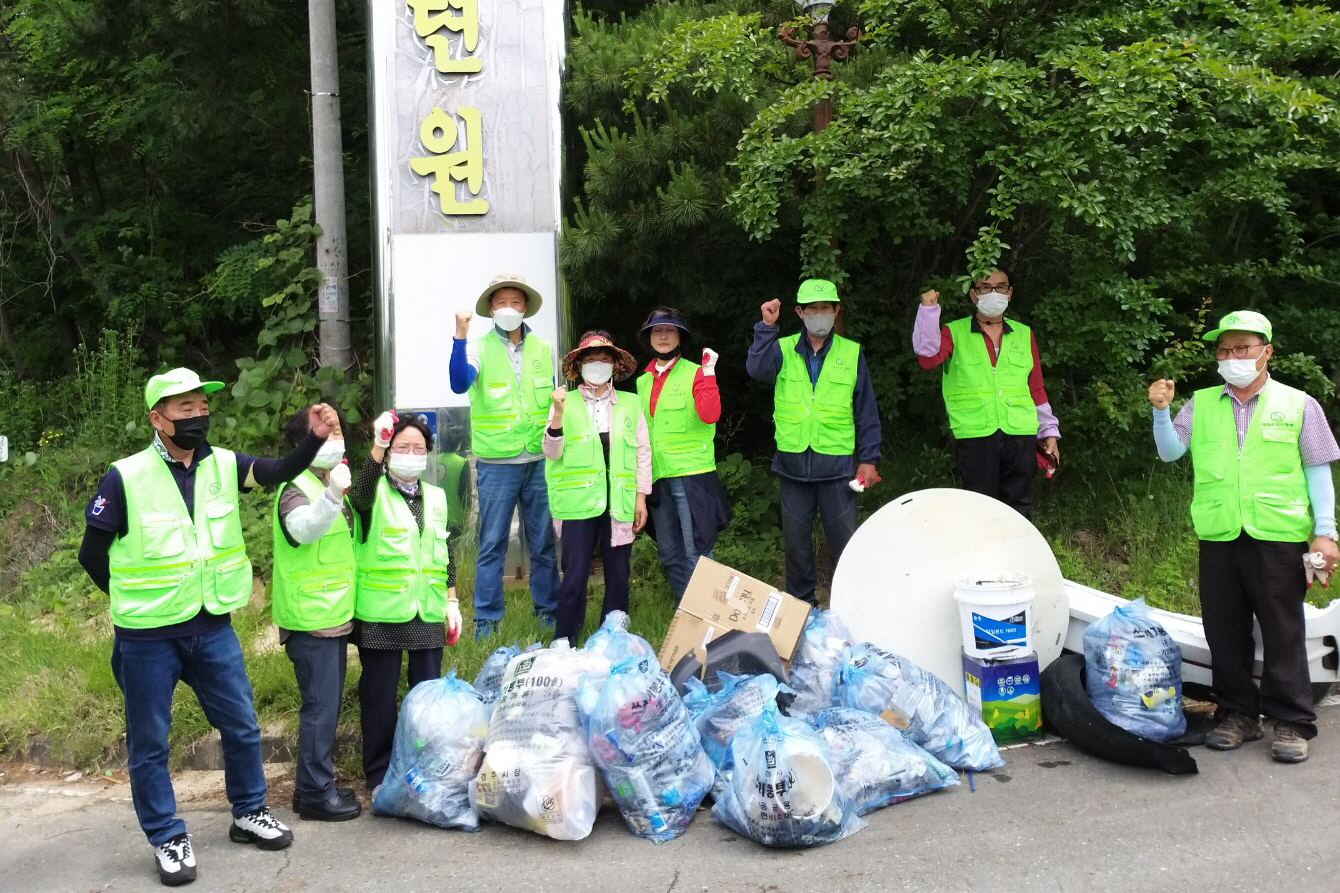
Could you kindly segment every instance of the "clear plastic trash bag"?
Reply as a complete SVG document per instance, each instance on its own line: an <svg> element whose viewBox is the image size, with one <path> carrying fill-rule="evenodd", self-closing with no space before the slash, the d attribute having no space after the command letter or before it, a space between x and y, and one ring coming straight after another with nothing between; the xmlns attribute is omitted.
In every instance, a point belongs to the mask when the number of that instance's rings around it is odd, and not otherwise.
<svg viewBox="0 0 1340 893"><path fill-rule="evenodd" d="M628 631L629 615L625 612L616 610L607 615L599 628L587 639L583 649L602 656L612 665L617 664L628 657L655 655L655 651L645 639Z"/></svg>
<svg viewBox="0 0 1340 893"><path fill-rule="evenodd" d="M514 644L499 647L486 658L472 684L479 693L485 704L491 712L499 697L503 676L511 659L521 653L520 648Z"/></svg>
<svg viewBox="0 0 1340 893"><path fill-rule="evenodd" d="M489 723L483 762L470 790L470 801L480 816L561 840L579 840L589 835L599 806L595 770L591 763L574 697L579 678L587 672L606 672L606 663L598 656L569 648L562 640L552 647L518 655L509 662L501 687L501 693Z"/></svg>
<svg viewBox="0 0 1340 893"><path fill-rule="evenodd" d="M906 733L908 738L951 767L976 771L983 771L1004 765L989 729L978 714L948 685L910 660L866 642L845 648L835 687L835 699L838 705L855 708L880 716Z"/></svg>
<svg viewBox="0 0 1340 893"><path fill-rule="evenodd" d="M631 833L659 843L674 839L685 831L714 780L714 768L701 746L698 731L668 675L661 670L654 655L631 655L615 665L607 676L592 673L582 678L578 702L590 753ZM593 698L587 689L600 688Z"/></svg>
<svg viewBox="0 0 1340 893"><path fill-rule="evenodd" d="M866 826L837 780L823 740L809 725L798 719L782 716L775 703L766 703L761 713L741 727L731 744L733 767L711 813L714 819L734 831L770 847L811 847L834 842Z"/></svg>
<svg viewBox="0 0 1340 893"><path fill-rule="evenodd" d="M446 677L422 682L409 692L401 705L390 760L385 778L372 803L373 814L412 818L441 827L479 831L480 821L470 804L469 792L482 759L489 713L477 691L469 684L456 678L454 669Z"/></svg>
<svg viewBox="0 0 1340 893"><path fill-rule="evenodd" d="M843 649L854 641L846 625L836 613L829 611L811 611L797 648L792 657L789 683L797 694L789 712L794 716L810 715L833 706L833 689Z"/></svg>
<svg viewBox="0 0 1340 893"><path fill-rule="evenodd" d="M1187 730L1182 705L1181 651L1178 644L1154 618L1141 599L1116 607L1111 613L1094 621L1085 631L1086 689L1091 702L1107 720L1132 733L1151 740L1163 742L1181 736Z"/></svg>
<svg viewBox="0 0 1340 893"><path fill-rule="evenodd" d="M836 707L825 709L807 718L827 745L829 758L839 782L862 816L882 807L959 783L957 772L911 741L881 718L860 710Z"/></svg>
<svg viewBox="0 0 1340 893"><path fill-rule="evenodd" d="M730 743L743 725L761 715L765 704L776 704L778 692L787 689L771 675L742 676L720 673L721 689L711 693L699 679L691 678L686 681L688 691L684 697L684 702L700 735L703 749L716 769L717 779L712 792L714 796L719 796L731 765Z"/></svg>

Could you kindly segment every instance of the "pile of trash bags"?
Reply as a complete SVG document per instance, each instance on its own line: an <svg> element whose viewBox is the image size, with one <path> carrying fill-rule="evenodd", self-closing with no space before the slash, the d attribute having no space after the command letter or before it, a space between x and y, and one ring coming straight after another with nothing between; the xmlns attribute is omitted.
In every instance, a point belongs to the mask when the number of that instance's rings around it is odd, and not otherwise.
<svg viewBox="0 0 1340 893"><path fill-rule="evenodd" d="M560 640L547 648L500 647L488 657L472 685L450 675L415 686L402 705L390 768L373 804L373 813L413 818L446 828L478 830L481 818L498 821L561 840L581 840L590 834L606 791L633 834L660 843L681 835L710 796L714 820L769 847L811 847L840 840L865 826L862 814L959 783L955 768L984 769L1003 765L987 728L945 684L905 659L865 643L853 643L844 623L830 612L812 613L792 662L792 688L768 673L740 676L719 673L712 692L700 679L688 679L682 696L645 640L627 631L628 615L614 611L581 649Z"/></svg>
<svg viewBox="0 0 1340 893"><path fill-rule="evenodd" d="M1176 640L1154 619L1142 598L1117 607L1109 614L1094 621L1085 631L1084 641L1087 693L1095 708L1110 722L1138 736L1161 743L1181 736L1187 730L1182 705L1181 652Z"/></svg>

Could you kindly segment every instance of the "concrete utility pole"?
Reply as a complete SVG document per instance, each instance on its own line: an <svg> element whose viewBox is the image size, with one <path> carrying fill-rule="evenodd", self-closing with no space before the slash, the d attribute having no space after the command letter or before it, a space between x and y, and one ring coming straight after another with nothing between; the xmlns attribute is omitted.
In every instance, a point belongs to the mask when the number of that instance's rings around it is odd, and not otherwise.
<svg viewBox="0 0 1340 893"><path fill-rule="evenodd" d="M322 278L318 300L319 322L320 366L347 369L353 362L350 334L350 316L348 296L344 180L342 166L341 118L334 0L309 0L309 20L314 178L314 216L322 231L317 244L317 266Z"/></svg>

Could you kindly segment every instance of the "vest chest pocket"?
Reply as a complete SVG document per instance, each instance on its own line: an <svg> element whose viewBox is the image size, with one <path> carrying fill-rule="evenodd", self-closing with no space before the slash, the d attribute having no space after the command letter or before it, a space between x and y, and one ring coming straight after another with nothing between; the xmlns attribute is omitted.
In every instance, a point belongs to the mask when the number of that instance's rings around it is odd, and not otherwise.
<svg viewBox="0 0 1340 893"><path fill-rule="evenodd" d="M371 534L376 537L376 553L379 558L386 559L402 558L413 553L410 528L383 526L376 529Z"/></svg>
<svg viewBox="0 0 1340 893"><path fill-rule="evenodd" d="M553 379L548 376L535 376L532 383L532 397L534 408L547 410L553 389Z"/></svg>
<svg viewBox="0 0 1340 893"><path fill-rule="evenodd" d="M566 466L588 468L595 465L595 451L597 443L597 435L589 434L574 434L564 436L563 453L562 458Z"/></svg>
<svg viewBox="0 0 1340 893"><path fill-rule="evenodd" d="M691 411L686 394L677 387L666 384L657 399L657 409L653 427L665 433L683 433L687 431L688 423L687 411Z"/></svg>
<svg viewBox="0 0 1340 893"><path fill-rule="evenodd" d="M434 536L433 563L436 567L444 571L450 565L450 554L448 542L449 538L449 533L443 529L440 533Z"/></svg>
<svg viewBox="0 0 1340 893"><path fill-rule="evenodd" d="M186 552L186 541L183 527L178 516L172 514L144 512L141 516L140 530L144 557L150 559L170 558L180 556Z"/></svg>
<svg viewBox="0 0 1340 893"><path fill-rule="evenodd" d="M215 500L206 505L206 514L211 540L217 549L231 548L242 544L240 520L237 505L231 501Z"/></svg>
<svg viewBox="0 0 1340 893"><path fill-rule="evenodd" d="M1273 445L1278 444L1295 444L1299 441L1300 433L1298 428L1290 425L1273 425L1271 426L1264 426L1260 429L1261 439Z"/></svg>
<svg viewBox="0 0 1340 893"><path fill-rule="evenodd" d="M1227 463L1232 460L1229 441L1211 441L1197 442L1193 440L1195 448L1192 454L1192 459L1195 484L1215 484L1224 480Z"/></svg>
<svg viewBox="0 0 1340 893"><path fill-rule="evenodd" d="M347 532L347 525L342 524L341 519L337 518L335 524L346 528L338 533L325 535L318 542L318 560L321 564L328 565L352 564L351 558L352 550L352 540Z"/></svg>

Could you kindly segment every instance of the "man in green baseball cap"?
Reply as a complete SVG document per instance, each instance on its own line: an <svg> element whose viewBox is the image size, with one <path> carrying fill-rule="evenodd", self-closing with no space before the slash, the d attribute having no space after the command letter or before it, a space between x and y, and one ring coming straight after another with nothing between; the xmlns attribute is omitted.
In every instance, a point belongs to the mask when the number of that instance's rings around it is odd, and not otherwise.
<svg viewBox="0 0 1340 893"><path fill-rule="evenodd" d="M796 312L804 332L781 338L778 324L782 302L775 299L763 304L745 366L753 379L774 384L774 416L777 451L771 467L781 478L781 498L786 559L786 589L791 595L815 604L818 577L813 544L813 527L816 514L820 516L831 559L830 575L855 530L857 517L857 493L880 481L876 466L881 457L881 430L872 381L861 345L834 332L841 305L835 284L827 279L805 279L798 288Z"/></svg>
<svg viewBox="0 0 1340 893"><path fill-rule="evenodd" d="M124 698L131 792L137 817L153 849L161 883L175 886L195 879L195 854L183 820L177 816L168 760L173 693L179 681L191 685L206 715L221 735L226 785L233 811L229 839L272 851L289 846L293 835L268 809L258 726L240 646L229 613L247 605L255 583L242 534L238 494L251 488L289 482L309 466L338 421L334 409L322 403L310 408L308 433L298 446L281 459L261 459L209 445L209 394L224 387L220 381L204 381L192 370L180 368L151 377L144 392L154 439L144 450L113 463L86 509L86 528L78 559L96 585L108 594L114 630L110 665Z"/></svg>
<svg viewBox="0 0 1340 893"><path fill-rule="evenodd" d="M1291 764L1307 759L1309 741L1317 732L1311 689L1303 607L1306 585L1304 554L1313 553L1325 575L1333 571L1340 556L1336 544L1335 495L1330 463L1340 458L1340 449L1316 399L1271 377L1267 368L1273 352L1270 320L1258 312L1245 310L1226 314L1203 338L1212 342L1222 384L1197 390L1173 419L1169 408L1176 390L1172 380L1156 380L1149 388L1159 458L1170 463L1190 452L1196 472L1190 515L1199 541L1199 589L1205 637L1211 650L1212 684L1218 701L1217 724L1205 741L1211 749L1230 750L1262 737L1261 714L1273 722L1272 758ZM1260 623L1263 664L1259 686L1252 676L1255 648L1254 620Z"/></svg>

